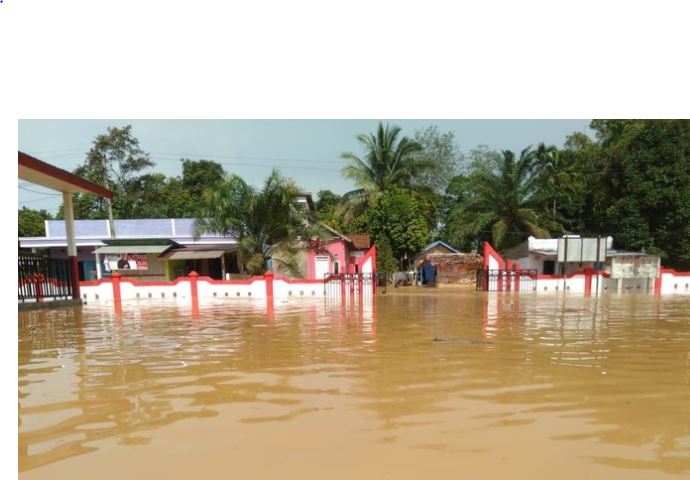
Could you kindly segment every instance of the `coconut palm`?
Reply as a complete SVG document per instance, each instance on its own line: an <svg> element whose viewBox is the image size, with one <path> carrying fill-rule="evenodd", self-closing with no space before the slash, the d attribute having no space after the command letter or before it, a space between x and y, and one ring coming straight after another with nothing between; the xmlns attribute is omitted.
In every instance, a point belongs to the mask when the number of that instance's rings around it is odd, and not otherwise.
<svg viewBox="0 0 690 480"><path fill-rule="evenodd" d="M343 212L348 219L362 212L370 202L375 200L382 193L394 187L422 192L422 187L414 183L421 173L433 170L436 166L434 162L414 155L422 150L421 145L407 137L398 138L401 131L400 127L384 125L379 122L376 134L361 134L356 137L364 148L365 154L361 158L350 152L341 153L341 157L350 163L342 169L342 175L356 184L358 188L343 195Z"/></svg>
<svg viewBox="0 0 690 480"><path fill-rule="evenodd" d="M296 200L300 192L293 180L282 177L275 168L265 181L261 190L248 185L240 176L232 175L219 185L208 192L204 200L203 218L196 220L194 226L194 235L198 238L203 232L219 234L237 239L238 243L238 261L245 271L251 274L261 274L266 271L269 261L277 268L298 276L302 273L296 255L303 247L303 240L314 235L312 224L307 221L307 212L302 210Z"/></svg>
<svg viewBox="0 0 690 480"><path fill-rule="evenodd" d="M540 196L548 203L548 207L554 217L557 215L557 203L559 199L565 200L567 202L571 197L573 193L572 185L572 177L568 169L564 158L559 149L554 146L547 147L541 142L536 151L538 175L542 185L542 191Z"/></svg>
<svg viewBox="0 0 690 480"><path fill-rule="evenodd" d="M535 194L538 188L538 178L534 174L536 153L529 147L521 152L518 160L512 151L504 151L482 165L476 165L466 184L467 191L462 202L451 211L449 221L452 230L458 238L454 240L461 245L468 239L478 239L490 237L495 247L509 246L522 240L528 235L543 238L549 236L549 228L557 228L553 221L543 218Z"/></svg>

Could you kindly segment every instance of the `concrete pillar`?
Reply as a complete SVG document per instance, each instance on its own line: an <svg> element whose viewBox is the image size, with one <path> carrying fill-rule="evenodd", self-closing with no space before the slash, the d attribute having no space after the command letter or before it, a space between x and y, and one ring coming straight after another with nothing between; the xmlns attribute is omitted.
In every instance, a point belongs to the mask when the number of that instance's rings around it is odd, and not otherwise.
<svg viewBox="0 0 690 480"><path fill-rule="evenodd" d="M101 258L99 253L95 253L96 263L96 270L97 278L99 281L102 277L102 269Z"/></svg>
<svg viewBox="0 0 690 480"><path fill-rule="evenodd" d="M272 301L274 293L273 292L273 282L274 276L273 272L269 270L265 272L264 277L265 286L266 290L267 301Z"/></svg>
<svg viewBox="0 0 690 480"><path fill-rule="evenodd" d="M654 292L656 295L660 295L661 291L662 283L662 274L660 271L658 275L654 280Z"/></svg>
<svg viewBox="0 0 690 480"><path fill-rule="evenodd" d="M189 275L190 285L190 292L192 308L192 315L193 319L199 319L199 310L198 287L198 280L199 274L195 271L191 271Z"/></svg>
<svg viewBox="0 0 690 480"><path fill-rule="evenodd" d="M505 267L506 272L505 283L505 288L508 292L509 291L511 290L512 278L511 270L512 268L512 264L511 260L506 260Z"/></svg>
<svg viewBox="0 0 690 480"><path fill-rule="evenodd" d="M64 217L65 219L67 243L67 253L69 260L72 280L73 294L73 299L80 299L80 294L77 252L74 228L74 219L73 208L72 193L68 192L63 192Z"/></svg>
<svg viewBox="0 0 690 480"><path fill-rule="evenodd" d="M587 296L591 295L593 270L592 268L586 268L585 271L585 282L584 287L585 295Z"/></svg>

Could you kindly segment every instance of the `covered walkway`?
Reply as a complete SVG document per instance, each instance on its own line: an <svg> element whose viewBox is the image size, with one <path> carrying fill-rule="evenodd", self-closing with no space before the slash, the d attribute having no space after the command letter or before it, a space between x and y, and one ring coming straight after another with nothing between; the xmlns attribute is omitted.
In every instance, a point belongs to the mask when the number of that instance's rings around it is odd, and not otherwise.
<svg viewBox="0 0 690 480"><path fill-rule="evenodd" d="M24 153L19 150L18 155L18 175L19 179L53 190L61 192L63 196L65 227L67 242L67 252L70 264L70 278L72 286L72 293L73 299L80 299L77 252L75 240L73 205L73 193L90 193L111 199L113 195L111 191L71 173L44 162Z"/></svg>

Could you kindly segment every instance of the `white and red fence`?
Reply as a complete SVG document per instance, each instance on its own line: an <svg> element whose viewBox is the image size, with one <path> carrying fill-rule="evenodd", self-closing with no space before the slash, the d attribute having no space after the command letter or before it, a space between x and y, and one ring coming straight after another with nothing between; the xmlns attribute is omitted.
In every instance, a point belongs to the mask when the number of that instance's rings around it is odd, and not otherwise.
<svg viewBox="0 0 690 480"><path fill-rule="evenodd" d="M619 279L613 278L607 273L589 268L565 274L556 275L536 274L534 270L521 270L519 263L503 259L488 242L484 242L484 271L478 271L477 282L477 289L489 291L510 291L567 292L588 294L592 292L600 293L606 291L615 292L638 291L652 291L656 294L683 294L690 295L690 272L678 272L672 269L661 268L657 278L639 278Z"/></svg>
<svg viewBox="0 0 690 480"><path fill-rule="evenodd" d="M690 295L690 272L678 272L673 269L661 268L659 277L655 281L654 289L656 293L663 294L685 294Z"/></svg>
<svg viewBox="0 0 690 480"><path fill-rule="evenodd" d="M106 279L80 282L81 298L86 301L107 300L119 301L152 298L187 298L194 299L231 297L236 298L265 298L316 297L325 295L324 280L292 279L280 276L274 276L271 272L245 280L218 280L192 273L187 277L181 277L173 281L144 281L120 276L118 272L114 272L112 277Z"/></svg>

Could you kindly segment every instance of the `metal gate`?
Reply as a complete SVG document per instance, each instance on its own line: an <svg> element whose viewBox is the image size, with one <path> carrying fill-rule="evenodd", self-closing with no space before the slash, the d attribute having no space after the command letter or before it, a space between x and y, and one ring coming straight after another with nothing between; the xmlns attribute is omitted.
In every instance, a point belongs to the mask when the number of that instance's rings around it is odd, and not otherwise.
<svg viewBox="0 0 690 480"><path fill-rule="evenodd" d="M23 303L48 299L72 299L73 291L71 273L69 261L65 259L52 259L42 255L19 252L18 257L18 301Z"/></svg>
<svg viewBox="0 0 690 480"><path fill-rule="evenodd" d="M334 297L353 298L357 297L366 298L374 295L377 282L377 273L341 273L339 274L326 274L324 277L324 294L328 297Z"/></svg>
<svg viewBox="0 0 690 480"><path fill-rule="evenodd" d="M478 291L532 291L536 290L537 270L477 270L476 289Z"/></svg>

